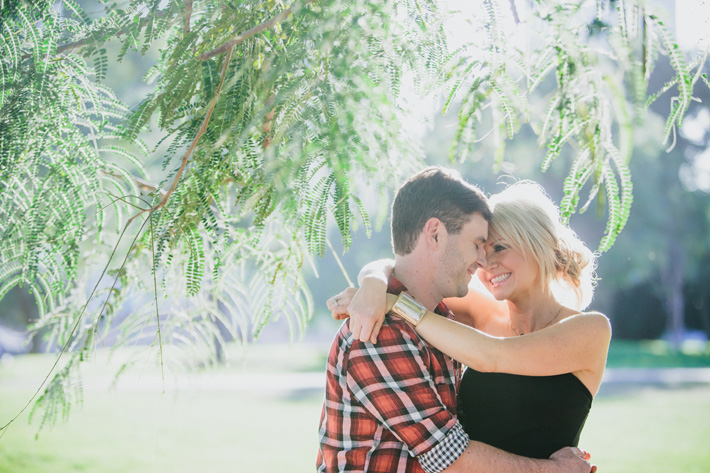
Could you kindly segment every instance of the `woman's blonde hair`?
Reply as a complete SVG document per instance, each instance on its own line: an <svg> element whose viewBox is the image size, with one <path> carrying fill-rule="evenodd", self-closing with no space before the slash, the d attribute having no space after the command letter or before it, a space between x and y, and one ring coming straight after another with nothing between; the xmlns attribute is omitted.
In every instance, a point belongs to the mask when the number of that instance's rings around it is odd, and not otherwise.
<svg viewBox="0 0 710 473"><path fill-rule="evenodd" d="M577 236L571 229L561 223L558 209L539 184L532 181L519 181L499 193L492 196L489 201L493 210L489 231L491 240L500 238L527 257L532 256L539 266L545 290L549 289L560 303L580 311L588 306L592 299L595 282L596 256Z"/></svg>

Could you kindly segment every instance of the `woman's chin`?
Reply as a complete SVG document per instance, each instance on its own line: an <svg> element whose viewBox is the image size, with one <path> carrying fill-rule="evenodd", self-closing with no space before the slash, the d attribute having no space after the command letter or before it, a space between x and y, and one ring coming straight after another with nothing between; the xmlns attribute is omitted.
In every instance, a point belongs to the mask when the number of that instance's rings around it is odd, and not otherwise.
<svg viewBox="0 0 710 473"><path fill-rule="evenodd" d="M507 293L504 289L499 286L495 287L487 287L488 291L489 291L493 298L499 301L503 301L507 299Z"/></svg>

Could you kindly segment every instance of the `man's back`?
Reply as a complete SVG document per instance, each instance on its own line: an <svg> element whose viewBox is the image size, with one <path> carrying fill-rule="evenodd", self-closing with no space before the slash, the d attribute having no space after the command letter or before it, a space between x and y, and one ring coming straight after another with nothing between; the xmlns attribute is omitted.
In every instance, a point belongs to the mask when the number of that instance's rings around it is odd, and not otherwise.
<svg viewBox="0 0 710 473"><path fill-rule="evenodd" d="M320 450L318 456L318 471L338 472L353 471L386 472L423 471L417 456L425 454L442 441L453 430L461 429L455 418L456 390L460 375L460 366L448 357L424 342L408 324L396 318L388 318L382 327L377 345L355 341L345 321L333 343L328 357L326 397L320 424ZM403 288L394 277L390 285L390 292L399 293Z"/></svg>

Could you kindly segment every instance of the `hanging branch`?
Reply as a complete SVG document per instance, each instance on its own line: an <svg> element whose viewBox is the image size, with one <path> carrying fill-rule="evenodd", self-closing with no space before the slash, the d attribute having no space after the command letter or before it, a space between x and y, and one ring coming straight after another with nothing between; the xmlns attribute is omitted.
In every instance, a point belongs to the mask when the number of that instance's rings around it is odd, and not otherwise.
<svg viewBox="0 0 710 473"><path fill-rule="evenodd" d="M81 47L89 43L97 40L89 35L79 40L57 46L56 52L57 56ZM140 29L150 21L164 17L171 12L168 10L162 10L152 16L141 18L138 28ZM130 28L126 27L115 32L113 36L118 37L127 34ZM26 59L32 57L34 53L26 53L21 56L22 59ZM189 15L187 21L189 26ZM192 1L189 2L191 5Z"/></svg>
<svg viewBox="0 0 710 473"><path fill-rule="evenodd" d="M179 181L186 167L190 157L202 135L205 133L220 94L225 80L226 74L231 57L233 49L230 49L225 57L221 73L220 82L214 96L211 101L206 115L201 126L190 147L185 154L182 159L181 165L175 177L171 186L163 196L159 203L152 207L141 211L129 219L129 223L142 214L146 212L153 213L165 205L170 197L177 187Z"/></svg>
<svg viewBox="0 0 710 473"><path fill-rule="evenodd" d="M187 34L190 32L190 22L193 9L193 0L186 0L184 9L183 13L184 17L184 33Z"/></svg>
<svg viewBox="0 0 710 473"><path fill-rule="evenodd" d="M166 193L155 184L136 176L130 175L130 179L134 181L138 188L146 192L154 192L158 191L162 194ZM116 178L121 179L127 178L123 174L119 174L110 172L103 170L103 174Z"/></svg>
<svg viewBox="0 0 710 473"><path fill-rule="evenodd" d="M271 110L266 113L264 119L262 123L262 131L265 135L262 145L263 149L267 149L271 145L272 135L272 124L273 120L276 111L273 107L272 109L276 94L272 93L267 100L265 104L265 108L271 108Z"/></svg>
<svg viewBox="0 0 710 473"><path fill-rule="evenodd" d="M289 7L273 17L269 20L246 31L235 36L229 41L214 49L198 56L198 59L205 60L229 50L238 44L263 31L272 27L276 24L279 23L292 13L292 8Z"/></svg>
<svg viewBox="0 0 710 473"><path fill-rule="evenodd" d="M329 186L314 186L320 169L344 169L374 173L380 156L390 150L410 163L418 162L418 151L391 122L405 111L395 100L403 67L423 67L423 56L431 54L438 64L445 52L440 30L424 33L423 24L438 24L429 0L406 3L407 15L389 1L371 5L333 0L321 14L311 14L310 0L298 0L250 9L221 9L209 0L172 0L168 9L156 10L156 1L134 0L126 9L105 8L103 18L84 15L79 3L67 0L59 10L54 2L17 2L19 14L48 21L18 21L0 42L0 54L12 67L0 72L0 90L6 91L0 130L0 153L8 162L6 192L0 192L0 231L9 237L0 239L0 299L19 282L29 285L44 316L33 328L46 329L60 342L68 340L60 362L52 369L31 402L48 412L41 422L55 422L58 405L68 414L76 386L66 383L103 335L98 330L122 328L116 343L144 341L143 327L156 325L154 344L160 346L161 372L169 366L163 359L163 343L179 346L225 344L221 331L225 326L234 340L258 333L280 313L303 330L314 309L302 265L309 256L303 226L317 239L328 220L332 195L336 221L342 232L350 232L351 211L344 199L355 199L368 231L369 221L362 205L347 187L336 197ZM147 77L158 84L133 111L122 104L108 84L96 83L113 57L124 58L128 50L146 53L160 42L160 54L143 57L153 62ZM106 307L90 322L77 268L96 263L89 257L102 249L114 235L119 239L109 261L113 282L102 279L89 299ZM132 170L156 159L160 145L173 140L161 158L172 173L162 185ZM155 114L159 117L157 143L152 151L136 137ZM113 317L125 308L125 295L152 292L152 299L124 317ZM170 305L171 317L160 316L158 303L161 274L163 291L181 302ZM280 48L241 48L282 30L288 38L276 38ZM116 260L130 230L138 232L123 264ZM278 78L278 85L254 95L264 76ZM394 174L386 169L371 178L382 189ZM316 221L303 221L302 208L317 205ZM265 168L287 161L272 180L264 175ZM217 315L202 303L203 298L226 309ZM384 104L371 112L358 107L364 101ZM97 143L111 139L110 160ZM274 183L292 182L282 197ZM248 279L232 276L234 267L252 275ZM330 69L349 71L347 76L320 73ZM102 45L109 42L121 49L102 52ZM58 368L70 356L71 373ZM278 140L288 132L306 139ZM268 76L265 68L276 59L278 66ZM246 67L236 72L230 56ZM211 269L210 285L199 286ZM51 85L51 94L33 94ZM102 245L83 245L95 237ZM202 349L191 352L192 357L203 357ZM339 45L331 54L324 54L335 42ZM144 273L152 258L152 274ZM213 145L210 132L220 133ZM122 232L136 218L138 225ZM188 294L179 286L186 280ZM215 352L203 352L212 361Z"/></svg>
<svg viewBox="0 0 710 473"><path fill-rule="evenodd" d="M124 226L123 230L120 235L104 268L86 302L79 313L65 342L62 347L53 364L38 388L20 411L9 421L4 425L0 427L0 438L2 438L9 428L27 409L37 397L50 379L50 377L55 371L64 355L68 350L71 344L89 305L92 300L118 249L119 245L132 222L128 221ZM143 223L133 239L130 246L127 251L123 261L111 287L112 292L115 288L121 271L125 266L138 238L146 224L150 220L146 219ZM106 299L100 313L105 310L108 300ZM162 345L161 347L161 364L162 362Z"/></svg>
<svg viewBox="0 0 710 473"><path fill-rule="evenodd" d="M515 3L515 0L510 0L510 6L512 14L516 24L520 24L521 22Z"/></svg>

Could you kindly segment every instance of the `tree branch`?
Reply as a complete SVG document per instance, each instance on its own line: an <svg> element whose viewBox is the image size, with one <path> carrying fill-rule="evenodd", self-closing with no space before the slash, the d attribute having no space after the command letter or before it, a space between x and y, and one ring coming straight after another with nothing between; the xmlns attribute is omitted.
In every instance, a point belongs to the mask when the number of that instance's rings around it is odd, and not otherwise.
<svg viewBox="0 0 710 473"><path fill-rule="evenodd" d="M282 21L293 12L290 6L267 21L233 37L231 40L212 50L198 56L198 59L204 60L232 49L233 47L251 37L269 28Z"/></svg>
<svg viewBox="0 0 710 473"><path fill-rule="evenodd" d="M182 159L181 165L177 173L169 190L164 194L159 203L152 207L144 210L131 217L130 222L143 213L148 212L153 213L165 205L176 188L181 177L186 167L190 157L202 135L205 133L223 86L231 56L233 50L231 48L225 57L221 73L220 82L213 98L212 99L202 124L189 148Z"/></svg>
<svg viewBox="0 0 710 473"><path fill-rule="evenodd" d="M515 0L510 0L510 5L514 19L516 24L520 24L521 23L515 3Z"/></svg>
<svg viewBox="0 0 710 473"><path fill-rule="evenodd" d="M147 192L154 192L158 191L162 194L166 193L156 185L139 177L130 175L132 176L129 177L133 180L140 190ZM103 173L109 176L122 179L126 177L124 175L109 172L104 170Z"/></svg>
<svg viewBox="0 0 710 473"><path fill-rule="evenodd" d="M94 37L88 36L79 40L57 46L56 53L61 54L81 47L90 42L94 41ZM152 16L145 17L140 19L140 28L152 18L160 18L171 12L168 10L161 10L151 17ZM113 37L116 37L124 35L128 32L128 28L123 28L114 33ZM33 53L27 53L22 56L22 59L26 59L33 56ZM192 2L190 0L190 13L191 11L191 6ZM189 15L188 17L188 25L189 23Z"/></svg>
<svg viewBox="0 0 710 473"><path fill-rule="evenodd" d="M191 16L193 9L193 0L186 0L184 9L183 13L185 25L184 23L184 31L187 35L190 31L190 22Z"/></svg>

